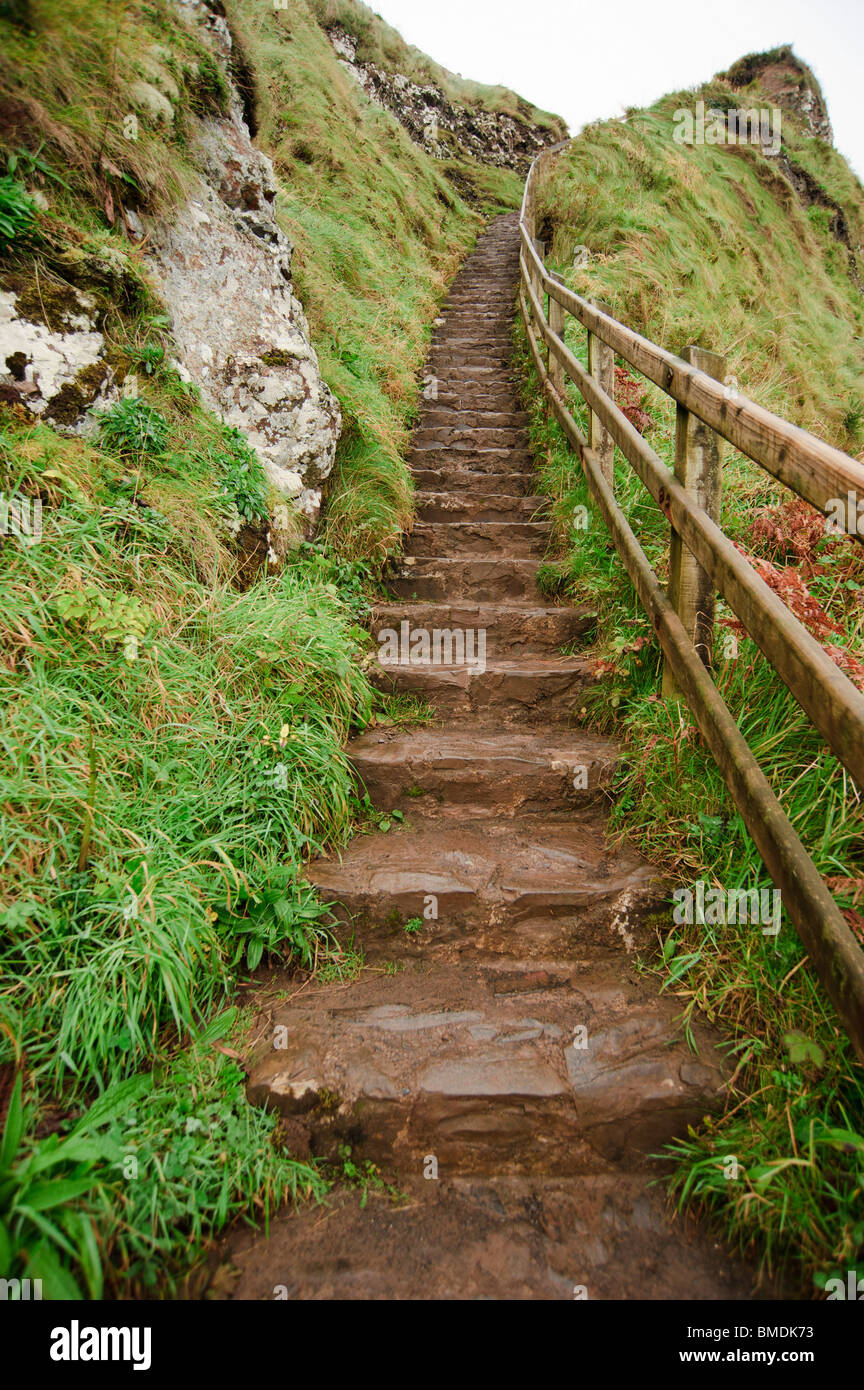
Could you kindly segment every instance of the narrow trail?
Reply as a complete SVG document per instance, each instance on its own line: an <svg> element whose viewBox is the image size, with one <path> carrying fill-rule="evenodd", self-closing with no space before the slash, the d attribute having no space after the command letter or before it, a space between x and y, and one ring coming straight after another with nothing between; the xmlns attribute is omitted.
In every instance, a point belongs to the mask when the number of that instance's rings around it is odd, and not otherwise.
<svg viewBox="0 0 864 1390"><path fill-rule="evenodd" d="M269 1236L236 1234L229 1254L240 1275L233 1298L272 1298L278 1285L292 1298L572 1298L578 1285L592 1298L671 1299L749 1297L754 1280L694 1228L672 1218L651 1181L659 1169L649 1155L716 1104L726 1074L711 1031L696 1027L697 1054L688 1048L674 1023L678 1005L639 977L631 964L651 905L662 897L651 868L629 848L607 849L601 785L617 755L613 743L574 727L572 712L589 671L584 660L560 654L584 641L592 626L590 613L545 603L534 579L550 533L540 497L531 495L532 457L509 366L518 263L518 219L508 215L493 222L451 287L428 364L438 381L438 399L427 402L413 442L419 513L393 600L379 608L375 628L486 632L486 669L460 664L379 667L381 685L427 696L437 712L436 725L408 731L374 728L352 743L350 753L376 807L402 810L406 825L355 839L342 856L314 863L309 876L352 924L369 966L354 982L305 989L292 999L260 997L259 1047L249 1095L284 1112L294 1144L331 1157L350 1143L353 1161L373 1160L410 1200L398 1206L373 1191L364 1206L358 1191L274 1221Z"/></svg>

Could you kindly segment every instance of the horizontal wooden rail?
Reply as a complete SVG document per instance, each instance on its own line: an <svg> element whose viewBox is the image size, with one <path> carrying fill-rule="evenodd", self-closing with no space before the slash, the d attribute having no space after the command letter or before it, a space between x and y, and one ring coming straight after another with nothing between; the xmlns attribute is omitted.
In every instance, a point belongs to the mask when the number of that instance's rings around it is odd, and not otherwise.
<svg viewBox="0 0 864 1390"><path fill-rule="evenodd" d="M675 398L680 412L688 412L825 512L831 499L857 489L864 497L864 469L853 460L740 397L730 403L722 386L705 372L655 346L563 286L546 268L534 236L537 171L553 152L547 151L533 164L523 199L520 304L531 354L545 400L580 459L589 489L660 643L673 686L689 706L820 979L845 1026L859 1058L864 1062L864 953L779 802L718 691L689 631L661 586L615 498L612 462L590 445L573 418L565 392L567 378L578 388L591 414L593 434L616 445L666 515L671 528L701 568L708 589L720 591L810 719L859 786L864 788L864 697L710 517L693 492L670 470L615 404L607 364L587 371L564 342L566 313L572 315L593 335ZM543 293L549 296L549 316L543 306Z"/></svg>
<svg viewBox="0 0 864 1390"><path fill-rule="evenodd" d="M862 543L864 538L857 529L857 510L846 506L848 495L864 501L864 466L841 451L775 415L628 328L549 275L523 223L522 233L525 252L540 288L633 367L761 467L825 514L836 515L836 503L841 501L846 532Z"/></svg>
<svg viewBox="0 0 864 1390"><path fill-rule="evenodd" d="M864 789L864 696L703 510L693 502L673 474L618 407L605 394L547 323L529 281L523 256L522 265L525 286L540 333L589 406L600 419L673 526L837 756Z"/></svg>

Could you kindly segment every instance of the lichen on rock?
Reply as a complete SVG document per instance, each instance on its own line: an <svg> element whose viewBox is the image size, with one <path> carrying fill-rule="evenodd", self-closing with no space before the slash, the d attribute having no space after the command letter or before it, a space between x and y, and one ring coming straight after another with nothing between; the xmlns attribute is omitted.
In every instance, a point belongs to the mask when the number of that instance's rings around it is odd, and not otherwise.
<svg viewBox="0 0 864 1390"><path fill-rule="evenodd" d="M148 262L161 298L170 314L179 359L207 403L231 425L241 430L258 454L270 481L283 497L292 499L311 522L318 518L322 484L332 470L341 423L339 406L323 379L301 304L292 292L291 247L275 217L276 184L271 161L253 145L241 101L230 74L231 36L225 21L192 0L183 3L205 29L229 88L230 104L227 116L197 123L193 149L202 174L193 196L168 220L145 218Z"/></svg>
<svg viewBox="0 0 864 1390"><path fill-rule="evenodd" d="M0 339L2 346L0 365L0 397L23 404L34 414L66 429L81 430L85 428L84 413L90 405L109 394L113 381L113 374L104 359L104 337L98 326L98 317L93 300L82 292L70 290L66 312L53 312L50 323L45 310L35 312L18 291L0 291Z"/></svg>
<svg viewBox="0 0 864 1390"><path fill-rule="evenodd" d="M330 41L344 70L357 81L371 100L394 115L415 142L434 158L451 159L455 147L482 163L525 174L535 156L557 138L550 129L516 118L507 112L463 107L450 102L442 89L433 83L418 84L402 73L388 71L372 63L357 61L358 41L338 24L328 29Z"/></svg>

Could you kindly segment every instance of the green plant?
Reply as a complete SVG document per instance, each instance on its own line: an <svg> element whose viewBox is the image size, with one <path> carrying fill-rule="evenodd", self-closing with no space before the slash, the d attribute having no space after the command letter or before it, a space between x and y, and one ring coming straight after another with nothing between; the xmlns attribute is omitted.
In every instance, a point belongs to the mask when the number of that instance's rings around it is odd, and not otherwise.
<svg viewBox="0 0 864 1390"><path fill-rule="evenodd" d="M81 1299L81 1278L90 1297L101 1298L103 1278L98 1246L93 1193L99 1179L98 1165L120 1161L120 1145L98 1132L145 1087L146 1077L108 1091L64 1137L54 1134L38 1143L32 1137L34 1109L25 1109L22 1099L22 1075L19 1071L14 1084L0 1148L0 1277L42 1281L42 1295L50 1299Z"/></svg>
<svg viewBox="0 0 864 1390"><path fill-rule="evenodd" d="M137 660L139 647L154 619L153 613L136 594L121 593L110 596L97 585L90 584L85 587L61 594L54 602L54 609L65 622L80 621L87 632L98 634L107 646L122 644L124 657L128 661Z"/></svg>
<svg viewBox="0 0 864 1390"><path fill-rule="evenodd" d="M321 983L347 982L357 978L365 967L365 958L363 952L354 948L353 941L344 946L334 947L325 961L317 966L314 977Z"/></svg>
<svg viewBox="0 0 864 1390"><path fill-rule="evenodd" d="M32 232L36 213L36 205L22 184L9 174L0 176L0 250L7 250L13 244L24 241Z"/></svg>
<svg viewBox="0 0 864 1390"><path fill-rule="evenodd" d="M386 1196L397 1202L405 1200L405 1194L401 1193L393 1184L387 1182L377 1165L370 1160L357 1160L352 1157L353 1150L350 1144L341 1144L338 1151L341 1162L341 1177L349 1186L357 1188L361 1192L360 1207L365 1209L370 1193Z"/></svg>
<svg viewBox="0 0 864 1390"><path fill-rule="evenodd" d="M117 402L97 417L100 440L103 446L124 456L160 454L166 446L168 439L168 423L161 413L141 397L128 397Z"/></svg>
<svg viewBox="0 0 864 1390"><path fill-rule="evenodd" d="M315 1167L292 1159L275 1147L277 1117L250 1107L245 1099L245 1075L221 1043L238 1024L236 1009L218 1015L167 1065L110 1086L64 1134L38 1139L34 1133L35 1107L23 1107L21 1074L16 1078L0 1149L0 1277L41 1279L43 1296L50 1299L102 1298L106 1283L115 1296L121 1286L152 1291L159 1280L166 1289L174 1288L185 1267L199 1258L211 1238L235 1216L266 1216L288 1198L322 1198L327 1181Z"/></svg>
<svg viewBox="0 0 864 1390"><path fill-rule="evenodd" d="M291 954L303 968L312 971L319 956L335 966L337 951L330 932L321 924L325 910L310 885L297 881L297 870L283 866L274 870L267 886L254 890L246 885L220 909L220 920L226 931L238 941L232 963L237 964L245 957L247 968L254 970L265 955Z"/></svg>
<svg viewBox="0 0 864 1390"><path fill-rule="evenodd" d="M217 504L235 519L235 524L256 524L267 519L268 511L267 485L261 462L241 433L234 427L224 427L218 446L208 451L208 464L220 482Z"/></svg>

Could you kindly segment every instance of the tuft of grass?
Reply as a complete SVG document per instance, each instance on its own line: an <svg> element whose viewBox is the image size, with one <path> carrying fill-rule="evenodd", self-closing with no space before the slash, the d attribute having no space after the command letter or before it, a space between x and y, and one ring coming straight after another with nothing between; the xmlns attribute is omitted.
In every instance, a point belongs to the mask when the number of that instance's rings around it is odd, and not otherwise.
<svg viewBox="0 0 864 1390"><path fill-rule="evenodd" d="M245 1074L224 1048L237 1022L237 1010L230 1009L217 1016L165 1065L113 1084L73 1122L47 1139L36 1136L36 1109L23 1103L20 1071L13 1089L0 1147L0 1264L4 1278L42 1280L42 1296L51 1300L150 1295L177 1292L188 1269L205 1255L209 1241L233 1219L263 1220L287 1200L320 1200L328 1184L316 1167L287 1157L276 1145L278 1118L245 1103Z"/></svg>

